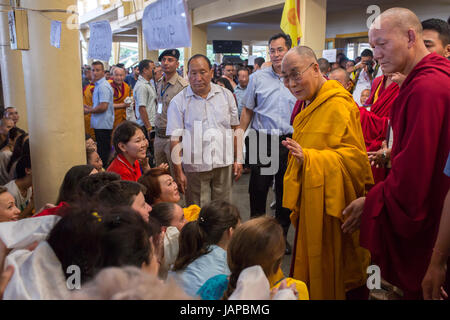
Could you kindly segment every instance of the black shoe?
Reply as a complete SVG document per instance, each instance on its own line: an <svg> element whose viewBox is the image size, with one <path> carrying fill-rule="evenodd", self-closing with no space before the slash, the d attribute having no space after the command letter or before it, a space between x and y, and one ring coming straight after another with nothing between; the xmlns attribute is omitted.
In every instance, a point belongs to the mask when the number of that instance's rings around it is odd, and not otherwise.
<svg viewBox="0 0 450 320"><path fill-rule="evenodd" d="M286 241L285 255L291 255L292 253L292 248L290 244Z"/></svg>

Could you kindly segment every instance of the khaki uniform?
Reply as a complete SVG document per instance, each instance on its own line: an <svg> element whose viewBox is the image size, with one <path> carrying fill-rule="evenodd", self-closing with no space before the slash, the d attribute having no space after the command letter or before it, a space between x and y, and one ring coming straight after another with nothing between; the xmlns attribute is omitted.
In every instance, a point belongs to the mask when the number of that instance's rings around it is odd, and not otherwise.
<svg viewBox="0 0 450 320"><path fill-rule="evenodd" d="M170 155L170 137L166 136L167 116L167 111L172 98L189 85L189 82L182 77L175 73L166 85L163 77L157 82L157 99L158 103L155 120L155 128L156 134L154 144L156 167L163 163L169 163L171 173L173 174L172 162ZM159 105L162 104L162 109Z"/></svg>

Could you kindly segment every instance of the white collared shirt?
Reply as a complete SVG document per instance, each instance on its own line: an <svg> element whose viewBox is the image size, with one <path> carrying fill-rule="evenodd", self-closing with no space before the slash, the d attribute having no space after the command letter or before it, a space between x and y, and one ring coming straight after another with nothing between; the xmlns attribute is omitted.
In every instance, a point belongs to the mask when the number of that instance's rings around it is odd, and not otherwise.
<svg viewBox="0 0 450 320"><path fill-rule="evenodd" d="M231 126L239 125L238 112L234 96L229 90L215 84L211 83L211 89L206 99L194 94L190 86L187 87L174 97L170 103L168 110L168 120L166 134L173 136L182 136L183 160L182 158L183 167L186 172L203 172L233 164L234 158L233 133Z"/></svg>

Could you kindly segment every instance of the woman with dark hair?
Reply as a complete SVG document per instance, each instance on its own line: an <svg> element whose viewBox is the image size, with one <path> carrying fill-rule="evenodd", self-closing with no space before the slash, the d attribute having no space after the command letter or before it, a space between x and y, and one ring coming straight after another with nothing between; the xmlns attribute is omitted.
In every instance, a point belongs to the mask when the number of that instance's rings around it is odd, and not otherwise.
<svg viewBox="0 0 450 320"><path fill-rule="evenodd" d="M229 90L233 93L234 93L234 90L229 80L225 78L222 77L220 78L215 79L215 83L218 85L228 89Z"/></svg>
<svg viewBox="0 0 450 320"><path fill-rule="evenodd" d="M147 172L139 179L139 183L145 186L147 190L145 194L145 198L148 203L153 206L159 203L178 203L180 200L180 195L177 184L170 174L169 170L165 167L159 167L151 169ZM193 221L197 219L200 211L200 207L196 205L192 205L186 208L183 208L184 216L188 221Z"/></svg>
<svg viewBox="0 0 450 320"><path fill-rule="evenodd" d="M26 299L69 299L73 289L78 288L91 279L101 270L108 267L115 267L134 266L153 275L157 275L159 267L158 256L158 249L160 245L160 227L156 222L146 223L139 214L127 207L103 208L93 204L81 207L72 206L67 208L67 212L54 226L51 230L46 241L41 241L33 251L21 250L10 256L8 264L14 267L14 275L7 287L4 294L4 298L17 300Z"/></svg>
<svg viewBox="0 0 450 320"><path fill-rule="evenodd" d="M19 217L21 211L16 206L14 197L9 193L7 188L2 186L0 186L0 222L16 221L20 218ZM1 272L3 270L1 269L0 269Z"/></svg>
<svg viewBox="0 0 450 320"><path fill-rule="evenodd" d="M4 185L10 181L9 174L7 170L8 163L9 163L12 156L17 139L25 133L25 131L17 127L13 127L8 133L8 137L0 151L0 185Z"/></svg>
<svg viewBox="0 0 450 320"><path fill-rule="evenodd" d="M175 262L179 253L179 237L180 233L187 222L182 208L178 204L171 202L162 202L153 206L149 217L151 217L159 222L164 232L164 256L160 270L160 277L163 279L167 278L167 273L170 268Z"/></svg>
<svg viewBox="0 0 450 320"><path fill-rule="evenodd" d="M141 177L142 173L140 165L140 161L146 159L146 154L149 143L144 134L140 126L130 121L125 121L116 127L113 133L113 145L117 155L107 169L108 172L114 172L120 175L123 180L136 181ZM150 167L147 160L142 169L144 172L149 171Z"/></svg>
<svg viewBox="0 0 450 320"><path fill-rule="evenodd" d="M284 256L285 246L285 242L282 229L278 222L273 218L265 217L259 217L248 221L241 225L236 229L228 246L227 255L227 260L230 271L230 275L222 274L209 279L197 293L205 300L218 300L222 298L226 300L232 295L236 288L239 276L245 269L256 265L261 266L265 276L268 280L270 288L278 288L284 278L274 280L277 273L281 272L281 263ZM290 286L294 284L301 300L308 300L309 298L307 287L304 282L288 278L283 286Z"/></svg>
<svg viewBox="0 0 450 320"><path fill-rule="evenodd" d="M203 207L200 212L199 219L185 225L181 231L179 241L180 248L178 256L174 264L172 274L188 295L195 296L199 288L203 285L205 281L214 276L220 274L229 274L229 269L226 261L227 257L226 251L234 230L239 224L241 219L238 209L234 206L224 201L220 201L216 200Z"/></svg>
<svg viewBox="0 0 450 320"><path fill-rule="evenodd" d="M7 171L9 175L9 180L15 179L16 178L15 173L15 167L17 164L17 162L22 155L30 155L29 136L26 132L18 137L15 143L12 155L6 168Z"/></svg>
<svg viewBox="0 0 450 320"><path fill-rule="evenodd" d="M35 217L45 216L50 215L57 215L62 216L64 211L59 209L67 207L75 203L78 199L78 195L77 190L80 180L84 177L97 173L97 170L91 165L77 165L68 170L64 178L59 190L59 194L56 203L59 203L56 207L48 204L46 209L39 213L34 216Z"/></svg>
<svg viewBox="0 0 450 320"><path fill-rule="evenodd" d="M97 170L99 172L101 172L105 171L103 167L103 163L96 149L94 148L86 148L86 156L87 164L94 166Z"/></svg>

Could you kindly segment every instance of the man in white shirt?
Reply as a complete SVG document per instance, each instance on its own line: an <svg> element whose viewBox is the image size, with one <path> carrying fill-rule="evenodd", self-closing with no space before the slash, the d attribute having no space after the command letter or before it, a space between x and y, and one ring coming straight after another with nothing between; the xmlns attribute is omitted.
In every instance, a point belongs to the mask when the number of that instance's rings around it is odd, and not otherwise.
<svg viewBox="0 0 450 320"><path fill-rule="evenodd" d="M362 91L366 89L370 90L373 80L377 77L383 74L381 69L378 63L373 60L373 54L371 50L365 49L361 54L361 62L354 66L354 72L352 72L352 79L355 83L355 87L353 91L353 97L355 101L359 106L360 103L360 99Z"/></svg>
<svg viewBox="0 0 450 320"><path fill-rule="evenodd" d="M228 90L212 83L213 72L211 63L205 55L195 55L188 61L188 75L190 85L184 89L171 100L168 110L166 135L171 135L171 155L174 166L175 178L182 192L186 194L186 205L196 204L201 207L213 200L219 199L231 202L232 169L236 180L240 178L243 165L237 162L237 151L242 149L236 147L237 141L234 136L234 131L239 128L238 112L233 94Z"/></svg>

